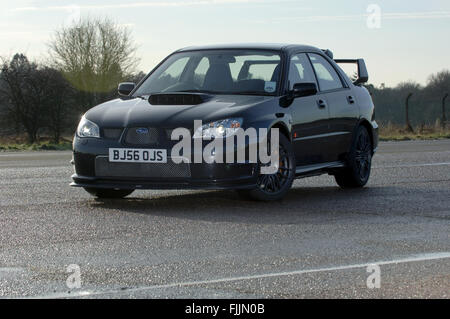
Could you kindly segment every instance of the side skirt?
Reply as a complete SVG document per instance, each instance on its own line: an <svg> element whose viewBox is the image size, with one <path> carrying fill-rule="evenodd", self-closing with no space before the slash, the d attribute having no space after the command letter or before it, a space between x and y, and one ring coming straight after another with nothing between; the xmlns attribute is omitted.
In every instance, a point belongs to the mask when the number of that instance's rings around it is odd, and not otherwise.
<svg viewBox="0 0 450 319"><path fill-rule="evenodd" d="M310 165L298 166L296 168L296 178L315 176L331 172L332 170L337 169L344 168L346 164L342 161L336 161L334 162L330 162Z"/></svg>

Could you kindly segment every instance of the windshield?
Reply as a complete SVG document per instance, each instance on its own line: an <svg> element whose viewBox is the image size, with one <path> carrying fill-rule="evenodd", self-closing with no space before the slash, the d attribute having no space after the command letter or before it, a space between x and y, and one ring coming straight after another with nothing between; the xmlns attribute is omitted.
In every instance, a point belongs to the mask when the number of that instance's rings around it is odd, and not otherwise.
<svg viewBox="0 0 450 319"><path fill-rule="evenodd" d="M192 92L221 94L276 95L280 76L280 55L272 51L254 50L206 50L177 53L171 56L146 79L135 92L133 96L139 96L157 93Z"/></svg>

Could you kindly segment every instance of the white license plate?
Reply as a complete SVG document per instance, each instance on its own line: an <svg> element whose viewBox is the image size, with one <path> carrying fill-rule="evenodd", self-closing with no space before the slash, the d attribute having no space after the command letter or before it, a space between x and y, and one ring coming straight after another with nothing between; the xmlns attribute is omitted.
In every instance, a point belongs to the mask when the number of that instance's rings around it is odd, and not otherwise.
<svg viewBox="0 0 450 319"><path fill-rule="evenodd" d="M167 150L163 149L141 149L119 148L109 148L109 161L112 162L150 163L167 163Z"/></svg>

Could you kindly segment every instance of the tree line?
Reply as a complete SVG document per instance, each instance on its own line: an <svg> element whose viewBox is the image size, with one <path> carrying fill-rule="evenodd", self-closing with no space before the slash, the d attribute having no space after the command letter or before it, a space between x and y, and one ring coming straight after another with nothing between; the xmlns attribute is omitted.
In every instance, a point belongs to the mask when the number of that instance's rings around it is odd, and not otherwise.
<svg viewBox="0 0 450 319"><path fill-rule="evenodd" d="M26 135L29 143L35 143L40 135L50 136L56 144L63 136L72 135L82 114L95 105L117 97L116 89L119 82L130 81L137 83L146 75L142 72L137 72L136 67L139 61L135 56L136 48L128 28L120 26L108 19L83 19L69 27L64 27L55 32L49 44L49 55L47 61L39 63L31 61L23 54L19 53L8 59L2 58L0 68L0 135ZM444 123L446 118L443 106L450 90L450 71L444 70L430 76L426 85L422 86L413 81L404 82L394 87L366 85L376 105L376 117L378 122L403 125L411 131L414 126L434 124L438 118Z"/></svg>
<svg viewBox="0 0 450 319"><path fill-rule="evenodd" d="M428 79L427 84L423 86L413 81L409 81L403 82L392 88L381 85L378 87L369 84L366 87L371 94L376 108L376 117L378 122L383 123L391 123L405 126L405 129L409 130L416 126L436 124L437 119L444 127L445 121L449 119L445 111L446 104L450 104L450 98L447 97L450 92L450 70L445 70L431 75Z"/></svg>
<svg viewBox="0 0 450 319"><path fill-rule="evenodd" d="M26 135L30 144L36 142L39 135L51 136L54 142L58 143L63 135L73 134L81 115L93 106L116 97L117 83L124 81L138 82L145 74L134 71L139 60L135 56L136 47L128 29L120 26L108 19L82 19L76 24L56 31L49 45L49 53L48 62L37 63L29 60L24 54L18 53L9 59L2 57L0 69L0 135Z"/></svg>

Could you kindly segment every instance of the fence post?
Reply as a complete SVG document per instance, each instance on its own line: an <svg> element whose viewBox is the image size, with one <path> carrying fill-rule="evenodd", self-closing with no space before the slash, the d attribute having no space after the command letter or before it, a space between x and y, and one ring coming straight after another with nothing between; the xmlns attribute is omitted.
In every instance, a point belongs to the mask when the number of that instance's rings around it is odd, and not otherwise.
<svg viewBox="0 0 450 319"><path fill-rule="evenodd" d="M445 105L445 101L447 98L449 94L447 93L446 93L442 100L442 128L445 129L446 127L446 120Z"/></svg>
<svg viewBox="0 0 450 319"><path fill-rule="evenodd" d="M414 131L410 123L409 118L409 100L413 94L414 93L409 93L406 99L406 109L405 107L406 115L405 119L406 121L406 130L412 133L414 133Z"/></svg>

